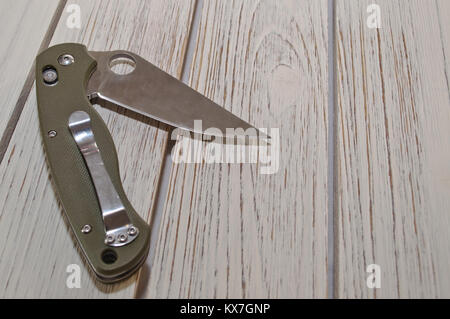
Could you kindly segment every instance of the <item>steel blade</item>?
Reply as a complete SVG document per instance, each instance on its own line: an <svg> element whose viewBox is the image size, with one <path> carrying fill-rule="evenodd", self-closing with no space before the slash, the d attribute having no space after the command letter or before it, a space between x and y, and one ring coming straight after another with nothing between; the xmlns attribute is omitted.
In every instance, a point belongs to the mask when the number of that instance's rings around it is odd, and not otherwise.
<svg viewBox="0 0 450 319"><path fill-rule="evenodd" d="M92 75L88 83L87 92L90 98L98 97L162 122L177 127L196 133L204 134L207 128L216 128L221 131L222 136L227 137L227 128L246 130L245 136L257 136L266 137L266 135L196 91L137 55L127 51L112 51L110 52L89 52L97 62L97 69ZM120 58L131 59L135 64L135 69L129 74L117 74L110 69L111 61ZM194 125L194 120L202 120L201 132ZM208 135L216 135L214 132Z"/></svg>

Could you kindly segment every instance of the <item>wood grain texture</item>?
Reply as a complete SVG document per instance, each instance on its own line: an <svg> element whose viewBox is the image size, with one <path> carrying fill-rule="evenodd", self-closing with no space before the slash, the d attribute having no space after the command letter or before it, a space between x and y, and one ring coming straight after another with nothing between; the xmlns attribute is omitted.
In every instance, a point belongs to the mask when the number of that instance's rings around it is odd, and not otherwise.
<svg viewBox="0 0 450 319"><path fill-rule="evenodd" d="M338 0L337 5L337 88L338 185L337 192L337 243L336 296L342 298L369 298L450 297L450 278L447 273L450 262L449 208L450 204L450 153L449 149L450 125L449 61L450 23L447 16L450 11L449 1L413 0L377 0L381 8L382 29L368 29L366 22L368 15L366 7L374 1ZM370 264L381 265L381 289L368 289L366 285L366 267Z"/></svg>
<svg viewBox="0 0 450 319"><path fill-rule="evenodd" d="M204 2L190 82L193 87L234 113L257 127L280 128L279 170L273 175L261 175L260 170L262 164L173 164L154 260L146 293L147 297L197 298L316 297L327 298L327 110L327 1L306 1L246 1L208 1Z"/></svg>
<svg viewBox="0 0 450 319"><path fill-rule="evenodd" d="M2 244L0 250L0 297L81 297L85 298L100 297L133 297L137 275L116 285L102 285L95 280L79 255L51 184L39 133L35 92L33 88L0 167L0 240ZM60 21L51 44L66 42L85 43L90 50L106 50L121 49L133 51L175 76L180 74L194 6L194 1L165 1L161 0L143 1L94 1L81 0L68 2L67 6L74 3L80 5L82 15L81 29L69 29L66 24L69 13L65 12ZM97 107L109 127L118 151L121 175L125 190L133 206L145 219L149 219L158 184L159 173L167 139L167 129L141 116L122 111L118 114L110 110ZM68 289L66 285L66 267L70 264L81 265L81 289Z"/></svg>
<svg viewBox="0 0 450 319"><path fill-rule="evenodd" d="M2 21L2 26L0 29L0 37L2 40L2 44L0 48L0 74L2 74L0 81L0 95L2 98L2 114L0 117L0 137L3 136L9 120L13 112L20 95L23 86L31 69L45 34L49 27L50 22L59 2L58 0L41 1L37 0L9 0L0 2L0 21Z"/></svg>

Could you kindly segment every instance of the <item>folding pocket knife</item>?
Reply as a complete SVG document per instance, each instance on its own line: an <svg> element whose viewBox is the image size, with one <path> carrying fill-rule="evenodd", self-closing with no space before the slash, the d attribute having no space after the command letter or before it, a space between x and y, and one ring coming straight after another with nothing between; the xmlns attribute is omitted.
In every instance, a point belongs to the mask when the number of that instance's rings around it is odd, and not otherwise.
<svg viewBox="0 0 450 319"><path fill-rule="evenodd" d="M195 132L193 120L202 120L202 128L215 127L225 132L227 128L241 128L245 130L253 127L134 53L124 51L102 52L88 52L83 44L67 43L50 47L36 57L36 86L39 118L44 148L55 187L75 237L87 261L99 279L104 282L113 282L129 276L141 266L148 253L150 233L149 226L135 211L126 196L120 180L117 155L112 138L105 124L90 102L94 98L107 101L176 127ZM118 58L128 58L134 62L135 68L130 74L120 75L112 71L111 62Z"/></svg>

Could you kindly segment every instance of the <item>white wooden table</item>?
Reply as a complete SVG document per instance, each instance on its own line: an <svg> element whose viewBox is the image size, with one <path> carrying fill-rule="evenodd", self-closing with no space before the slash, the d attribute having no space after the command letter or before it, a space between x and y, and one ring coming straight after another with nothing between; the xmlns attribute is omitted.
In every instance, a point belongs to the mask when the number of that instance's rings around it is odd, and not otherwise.
<svg viewBox="0 0 450 319"><path fill-rule="evenodd" d="M0 2L1 38L0 58L2 110L0 121L0 297L125 298L369 298L450 297L450 150L450 25L448 0L190 0L115 0L109 1L67 0L9 0ZM51 45L65 42L83 43L91 50L130 49L255 126L280 129L280 164L276 174L261 175L257 164L178 164L171 161L170 127L114 107L95 106L107 123L117 147L123 186L135 209L153 226L150 256L140 272L119 284L107 285L97 282L79 253L53 188L42 147L38 124L33 62L37 53ZM81 287L69 289L66 284L68 264L81 266ZM367 286L368 266L374 264L381 268L381 288L373 289ZM368 5L379 4L381 21L380 28L370 28ZM73 18L80 8L80 28Z"/></svg>

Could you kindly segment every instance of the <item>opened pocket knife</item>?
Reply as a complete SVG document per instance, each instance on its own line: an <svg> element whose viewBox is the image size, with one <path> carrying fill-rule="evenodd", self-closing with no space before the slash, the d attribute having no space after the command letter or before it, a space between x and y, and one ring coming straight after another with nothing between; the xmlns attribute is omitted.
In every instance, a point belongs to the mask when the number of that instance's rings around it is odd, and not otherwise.
<svg viewBox="0 0 450 319"><path fill-rule="evenodd" d="M94 98L108 101L173 126L197 133L194 129L194 120L202 120L202 127L207 128L211 127L218 128L225 132L227 128L241 128L245 130L253 127L134 53L124 51L102 52L88 52L83 44L67 43L50 47L36 57L36 86L39 118L44 148L56 190L76 239L87 261L99 279L104 282L113 282L129 276L141 266L148 253L150 233L149 226L135 211L126 196L120 179L117 155L112 138L105 124L90 102ZM135 69L129 74L119 75L112 71L111 62L118 58L129 58L135 63Z"/></svg>

